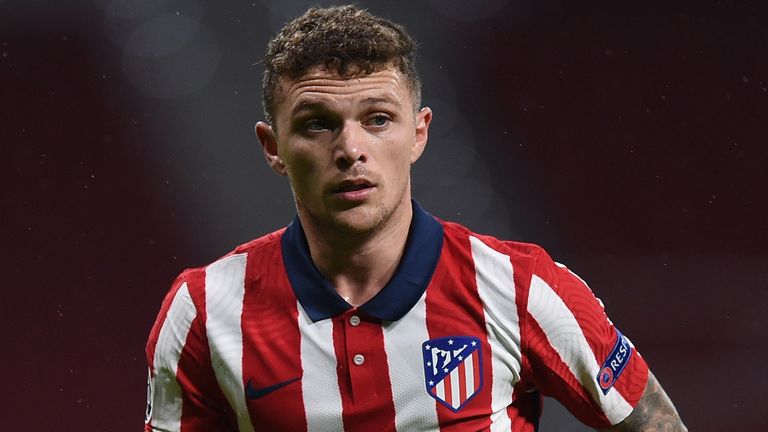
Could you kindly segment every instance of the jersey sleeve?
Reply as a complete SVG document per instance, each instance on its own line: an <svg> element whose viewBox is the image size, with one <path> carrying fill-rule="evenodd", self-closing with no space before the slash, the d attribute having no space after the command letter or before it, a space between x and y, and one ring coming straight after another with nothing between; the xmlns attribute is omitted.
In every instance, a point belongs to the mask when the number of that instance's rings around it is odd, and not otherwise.
<svg viewBox="0 0 768 432"><path fill-rule="evenodd" d="M527 341L526 352L532 373L532 380L542 395L554 397L584 424L597 428L608 427L619 423L630 414L642 395L648 378L648 367L627 337L620 333L607 316L602 305L584 281L561 264L554 262L542 249L535 260L531 279L527 306L526 327Z"/></svg>
<svg viewBox="0 0 768 432"><path fill-rule="evenodd" d="M231 424L231 410L217 384L210 361L203 317L194 300L195 284L203 282L203 276L192 271L183 273L175 282L164 300L147 342L146 351L148 367L147 404L145 418L145 431L173 431L196 430L219 431L237 430Z"/></svg>

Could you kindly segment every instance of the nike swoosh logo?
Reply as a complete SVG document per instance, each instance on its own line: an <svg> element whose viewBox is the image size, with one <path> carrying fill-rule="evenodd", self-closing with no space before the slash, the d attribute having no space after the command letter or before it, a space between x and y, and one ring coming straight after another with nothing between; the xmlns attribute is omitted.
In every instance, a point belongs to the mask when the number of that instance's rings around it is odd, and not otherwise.
<svg viewBox="0 0 768 432"><path fill-rule="evenodd" d="M253 400L258 399L267 395L300 379L302 377L297 377L270 386L257 389L253 387L252 381L250 378L246 385L245 391L247 398Z"/></svg>

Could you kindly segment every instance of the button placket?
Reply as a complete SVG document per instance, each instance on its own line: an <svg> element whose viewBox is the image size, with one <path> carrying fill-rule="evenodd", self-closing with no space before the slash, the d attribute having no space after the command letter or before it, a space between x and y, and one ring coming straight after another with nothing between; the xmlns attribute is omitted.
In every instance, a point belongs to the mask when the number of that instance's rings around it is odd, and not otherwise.
<svg viewBox="0 0 768 432"><path fill-rule="evenodd" d="M354 355L352 359L353 363L358 366L362 366L365 361L365 357L360 353ZM360 325L361 321L360 317L357 315L352 315L349 319L349 324L353 327L357 327Z"/></svg>
<svg viewBox="0 0 768 432"><path fill-rule="evenodd" d="M365 318L357 310L347 316L346 320L348 324L345 329L346 337L346 348L347 358L350 366L348 370L352 393L352 398L355 403L362 403L377 398L381 392L389 391L389 387L384 385L380 378L381 372L381 361L386 362L386 355L383 351L383 339L382 330L379 322Z"/></svg>

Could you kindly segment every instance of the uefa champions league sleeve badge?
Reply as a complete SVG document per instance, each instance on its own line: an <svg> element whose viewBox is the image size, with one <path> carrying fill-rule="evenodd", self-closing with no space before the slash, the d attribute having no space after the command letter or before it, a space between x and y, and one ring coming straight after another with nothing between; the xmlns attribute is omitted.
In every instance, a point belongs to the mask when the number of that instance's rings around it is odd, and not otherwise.
<svg viewBox="0 0 768 432"><path fill-rule="evenodd" d="M475 396L482 386L482 356L481 343L478 338L469 336L453 336L428 340L422 344L423 364L425 372L425 383L428 394L445 406L455 412L459 411Z"/></svg>

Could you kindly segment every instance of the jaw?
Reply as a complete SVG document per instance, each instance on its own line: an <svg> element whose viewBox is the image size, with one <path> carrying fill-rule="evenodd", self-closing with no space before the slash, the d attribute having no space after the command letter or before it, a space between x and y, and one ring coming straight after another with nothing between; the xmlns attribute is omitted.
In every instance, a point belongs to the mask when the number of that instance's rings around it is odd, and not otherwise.
<svg viewBox="0 0 768 432"><path fill-rule="evenodd" d="M341 238L351 239L353 238L364 239L382 232L387 232L398 229L403 224L410 226L411 197L410 188L406 186L398 197L392 197L390 202L385 198L377 196L383 192L377 187L371 191L371 196L358 202L339 201L332 196L317 209L306 205L301 201L300 197L295 196L298 213L305 230L313 230L326 241L332 242Z"/></svg>

